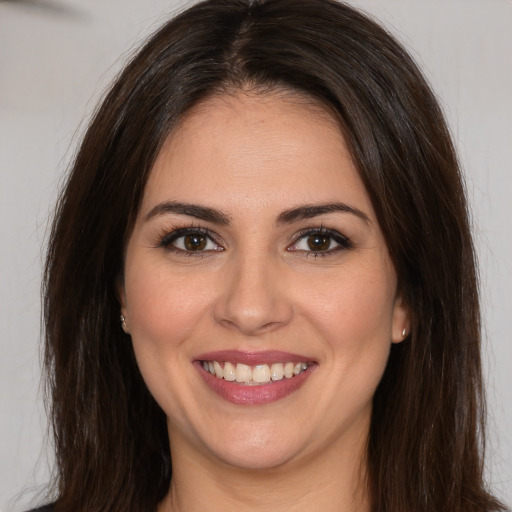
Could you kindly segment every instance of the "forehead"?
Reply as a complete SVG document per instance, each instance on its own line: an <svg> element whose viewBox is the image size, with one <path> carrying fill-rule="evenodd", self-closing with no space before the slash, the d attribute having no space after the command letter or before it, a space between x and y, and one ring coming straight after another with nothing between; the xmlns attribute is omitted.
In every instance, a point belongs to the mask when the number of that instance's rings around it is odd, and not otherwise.
<svg viewBox="0 0 512 512"><path fill-rule="evenodd" d="M283 202L289 207L294 201L304 203L322 201L334 201L356 202L371 210L367 194L345 143L338 121L327 109L314 100L292 93L255 94L242 92L235 95L220 95L207 99L191 110L165 142L152 170L146 187L142 210L149 208L155 203L166 200L207 201L210 206L226 209L229 202L246 207Z"/></svg>

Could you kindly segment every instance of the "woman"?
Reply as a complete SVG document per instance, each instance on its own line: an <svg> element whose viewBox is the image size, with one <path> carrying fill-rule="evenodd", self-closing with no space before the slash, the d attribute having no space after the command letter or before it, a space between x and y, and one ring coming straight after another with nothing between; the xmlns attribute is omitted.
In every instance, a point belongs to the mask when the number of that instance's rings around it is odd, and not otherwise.
<svg viewBox="0 0 512 512"><path fill-rule="evenodd" d="M479 313L474 257L463 187L451 140L435 98L411 58L382 28L350 7L327 0L277 0L251 1L208 1L191 8L161 28L123 71L97 112L81 146L58 207L48 252L45 287L46 354L57 460L54 510L157 510L161 511L226 510L471 511L504 509L484 488L482 470L483 401L479 349Z"/></svg>

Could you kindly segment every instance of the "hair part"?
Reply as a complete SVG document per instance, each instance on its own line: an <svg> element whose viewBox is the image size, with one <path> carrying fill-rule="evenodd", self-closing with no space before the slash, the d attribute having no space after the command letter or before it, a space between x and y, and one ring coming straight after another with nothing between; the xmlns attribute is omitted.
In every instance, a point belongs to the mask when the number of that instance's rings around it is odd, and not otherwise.
<svg viewBox="0 0 512 512"><path fill-rule="evenodd" d="M119 303L115 293L123 267L123 254L141 202L147 180L162 144L184 116L208 97L242 91L260 94L293 91L335 113L354 161L370 197L397 273L400 293L411 310L411 333L405 342L393 346L386 371L375 395L368 445L368 483L375 511L461 512L501 510L501 506L485 489L482 476L484 411L480 356L480 323L475 260L461 175L448 129L434 95L410 56L382 27L349 6L330 0L210 0L193 6L158 30L120 74L93 118L83 140L58 203L48 249L44 283L45 357L56 453L56 511L144 511L154 509L168 491L172 470L165 416L148 391L138 370L129 337L119 328Z"/></svg>

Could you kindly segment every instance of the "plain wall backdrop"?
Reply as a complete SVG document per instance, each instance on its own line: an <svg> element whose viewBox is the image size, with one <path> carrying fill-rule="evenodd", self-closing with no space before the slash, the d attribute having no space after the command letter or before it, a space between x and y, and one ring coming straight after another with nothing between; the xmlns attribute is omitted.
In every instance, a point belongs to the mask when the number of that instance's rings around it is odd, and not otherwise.
<svg viewBox="0 0 512 512"><path fill-rule="evenodd" d="M51 449L45 448L46 423L40 388L40 281L48 224L58 190L77 143L102 92L136 45L187 2L172 0L16 0L0 3L0 410L0 511L21 511L48 480L51 463ZM475 238L481 267L481 285L484 319L484 362L490 412L487 475L492 488L510 505L512 501L512 315L512 75L512 4L511 0L351 0L353 4L376 16L408 47L425 72L442 101L466 174L467 186L474 217Z"/></svg>

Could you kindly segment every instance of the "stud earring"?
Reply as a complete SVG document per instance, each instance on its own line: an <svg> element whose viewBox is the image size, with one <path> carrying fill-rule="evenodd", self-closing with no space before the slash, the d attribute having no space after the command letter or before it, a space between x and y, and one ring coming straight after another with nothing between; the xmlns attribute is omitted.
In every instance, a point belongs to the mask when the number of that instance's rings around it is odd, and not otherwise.
<svg viewBox="0 0 512 512"><path fill-rule="evenodd" d="M404 328L401 334L402 334L402 339L404 339L406 337L407 333L407 329L405 328Z"/></svg>
<svg viewBox="0 0 512 512"><path fill-rule="evenodd" d="M128 328L126 322L126 320L123 314L120 315L120 319L122 326L123 330L127 333L128 333Z"/></svg>

